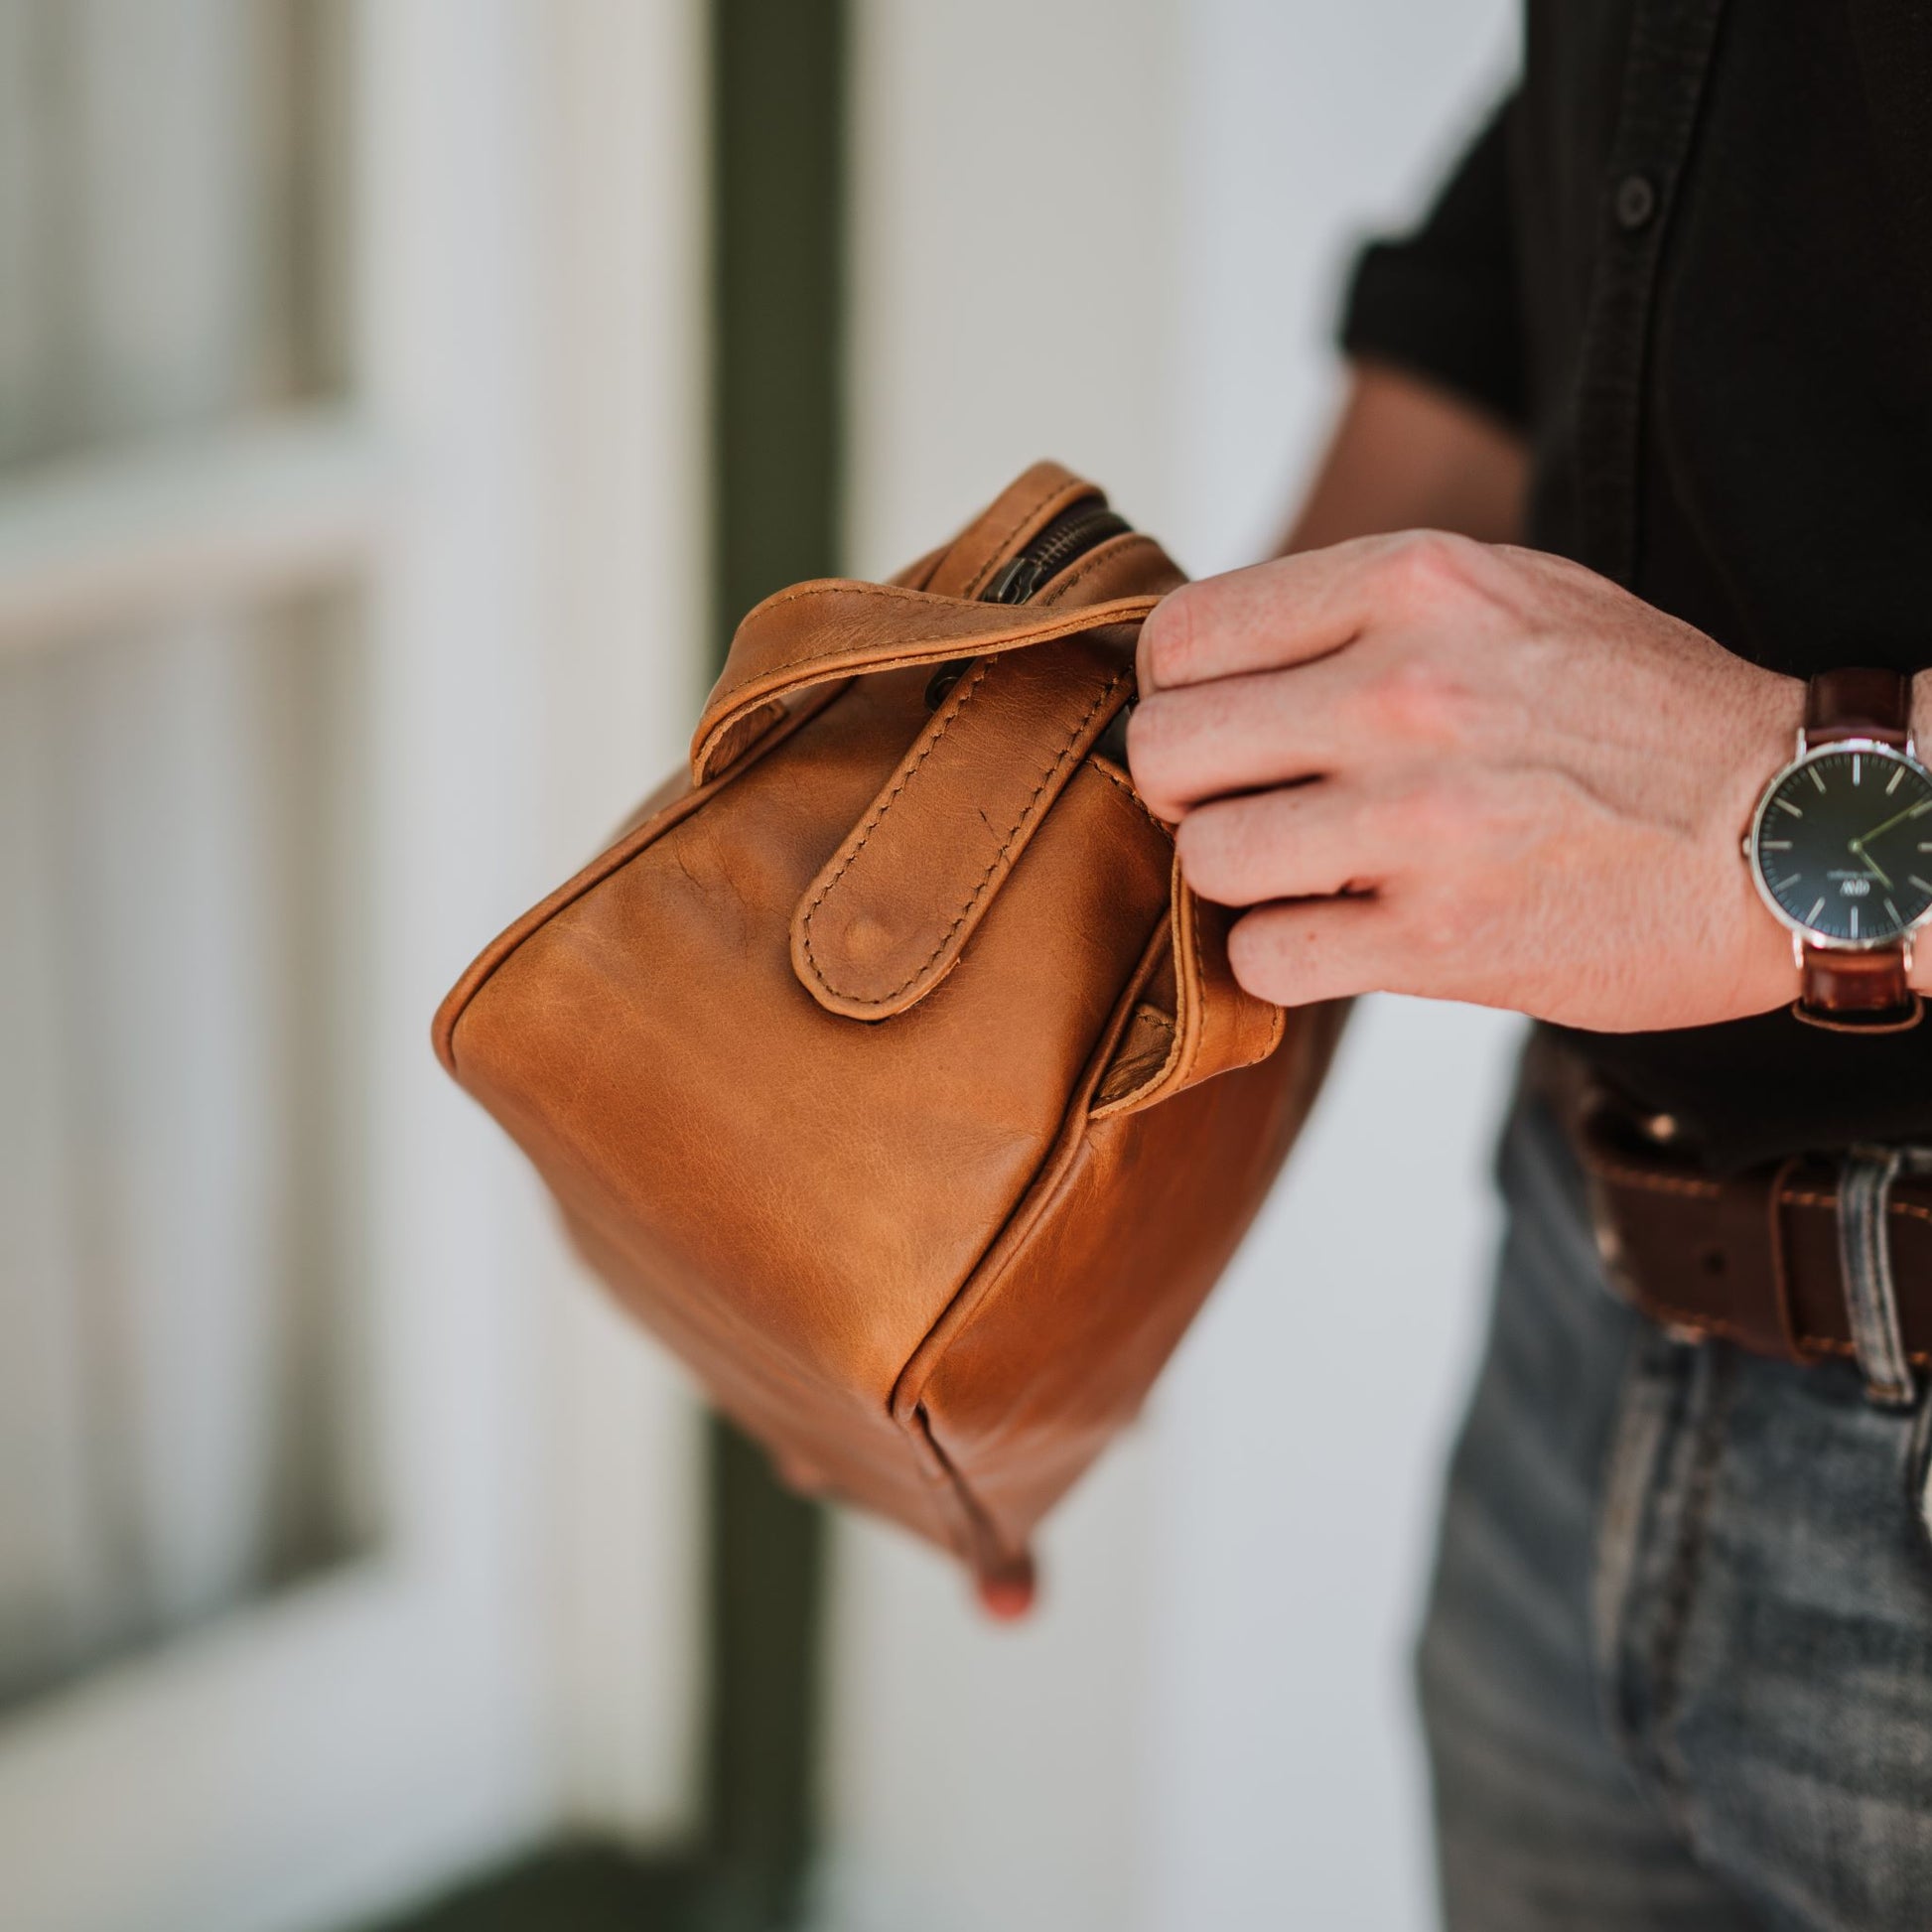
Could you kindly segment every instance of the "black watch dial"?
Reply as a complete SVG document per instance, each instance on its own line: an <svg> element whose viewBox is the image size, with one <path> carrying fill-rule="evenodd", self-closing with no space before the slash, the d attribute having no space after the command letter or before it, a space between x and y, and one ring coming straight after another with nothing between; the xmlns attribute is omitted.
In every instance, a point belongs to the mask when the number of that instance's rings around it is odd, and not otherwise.
<svg viewBox="0 0 1932 1932"><path fill-rule="evenodd" d="M1761 806L1753 831L1753 857L1760 883L1773 900L1795 924L1829 938L1869 945L1896 939L1932 906L1932 780L1922 768L1888 750L1831 749L1796 765L1775 787Z"/></svg>

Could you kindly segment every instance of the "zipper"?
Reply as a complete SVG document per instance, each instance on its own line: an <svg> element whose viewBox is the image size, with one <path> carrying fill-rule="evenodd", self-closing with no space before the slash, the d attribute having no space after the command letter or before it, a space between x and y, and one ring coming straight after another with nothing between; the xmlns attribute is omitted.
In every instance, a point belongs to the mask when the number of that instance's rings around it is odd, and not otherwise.
<svg viewBox="0 0 1932 1932"><path fill-rule="evenodd" d="M1110 508L1102 496L1076 502L1051 521L994 575L979 601L1005 606L1028 603L1054 576L1106 540L1132 529L1126 519Z"/></svg>
<svg viewBox="0 0 1932 1932"><path fill-rule="evenodd" d="M1031 602L1051 580L1103 542L1130 531L1133 525L1109 507L1104 496L1097 495L1079 500L1051 520L994 574L978 601L1009 606ZM974 660L961 658L941 665L928 683L925 699L928 710L936 710Z"/></svg>

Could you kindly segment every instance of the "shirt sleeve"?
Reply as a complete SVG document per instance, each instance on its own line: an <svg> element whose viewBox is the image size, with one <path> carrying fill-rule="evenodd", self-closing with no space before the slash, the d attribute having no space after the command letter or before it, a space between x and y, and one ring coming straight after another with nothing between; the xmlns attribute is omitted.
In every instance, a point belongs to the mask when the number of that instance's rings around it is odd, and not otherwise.
<svg viewBox="0 0 1932 1932"><path fill-rule="evenodd" d="M1362 250L1352 271L1343 307L1340 342L1346 353L1388 363L1435 382L1519 427L1527 416L1527 387L1509 174L1510 125L1516 100L1513 94L1496 110L1453 171L1422 223L1407 235L1373 241Z"/></svg>

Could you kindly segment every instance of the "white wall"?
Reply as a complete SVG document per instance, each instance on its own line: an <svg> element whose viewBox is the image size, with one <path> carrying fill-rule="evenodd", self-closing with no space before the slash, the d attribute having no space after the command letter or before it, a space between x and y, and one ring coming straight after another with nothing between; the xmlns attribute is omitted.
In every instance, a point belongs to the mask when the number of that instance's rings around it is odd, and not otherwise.
<svg viewBox="0 0 1932 1932"><path fill-rule="evenodd" d="M870 0L858 7L856 277L849 383L854 415L848 562L868 574L889 570L926 549L1033 460L1049 455L1103 481L1130 515L1158 529L1173 517L1173 312L1160 278L1171 258L1177 186L1172 80L1180 47L1173 0ZM1146 1868L1131 1853L1144 1800L1140 1771L1148 1634L1145 1555L1152 1508L1145 1453L1115 1456L1064 1512L1046 1543L1046 1607L1024 1631L992 1630L977 1617L951 1568L887 1531L843 1520L838 1534L829 1779L833 1848L821 1924L842 1932L1129 1932L1145 1889Z"/></svg>
<svg viewBox="0 0 1932 1932"><path fill-rule="evenodd" d="M1394 1932L1431 1923L1427 1795L1409 1693L1409 1651L1428 1568L1443 1454L1478 1341L1494 1222L1486 1166L1519 1023L1471 1010L1380 999L1359 1010L1321 1110L1268 1213L1164 1383L1154 1424L1158 1491L1149 1743L1153 1925L1165 1932L1233 1932L1292 1925L1341 1932ZM1333 360L1325 345L1352 237L1378 222L1406 219L1500 84L1514 54L1509 0L1355 0L1346 8L1266 0L1188 0L1176 375L1180 485L1173 539L1193 570L1234 566L1264 549L1327 426Z"/></svg>
<svg viewBox="0 0 1932 1932"><path fill-rule="evenodd" d="M1045 1610L1020 1633L981 1625L946 1567L884 1530L842 1524L832 1645L831 1851L820 1922L841 1932L1245 1932L1245 1927L1409 1928L1428 1922L1426 1849L1404 1657L1426 1556L1440 1451L1474 1349L1490 1224L1485 1162L1515 1027L1495 1016L1387 1000L1359 1012L1327 1099L1275 1202L1159 1394L1149 1426L1102 1464L1049 1530ZM1406 210L1507 66L1507 0L870 0L860 7L850 567L876 573L922 549L1033 457L1051 454L1093 475L1196 572L1250 559L1266 546L1315 449L1332 392L1329 318L1349 235Z"/></svg>

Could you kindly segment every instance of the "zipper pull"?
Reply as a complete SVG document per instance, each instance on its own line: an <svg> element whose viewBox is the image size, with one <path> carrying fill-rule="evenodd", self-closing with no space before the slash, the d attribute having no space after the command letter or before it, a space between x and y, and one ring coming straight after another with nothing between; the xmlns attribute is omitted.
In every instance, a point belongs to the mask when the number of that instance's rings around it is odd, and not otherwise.
<svg viewBox="0 0 1932 1932"><path fill-rule="evenodd" d="M958 659L943 663L933 674L926 687L924 701L927 712L933 712L940 708L972 663L972 659Z"/></svg>
<svg viewBox="0 0 1932 1932"><path fill-rule="evenodd" d="M1024 551L1003 565L981 593L981 601L1001 605L1020 604L1029 600L1038 588L1037 564L1032 556Z"/></svg>

